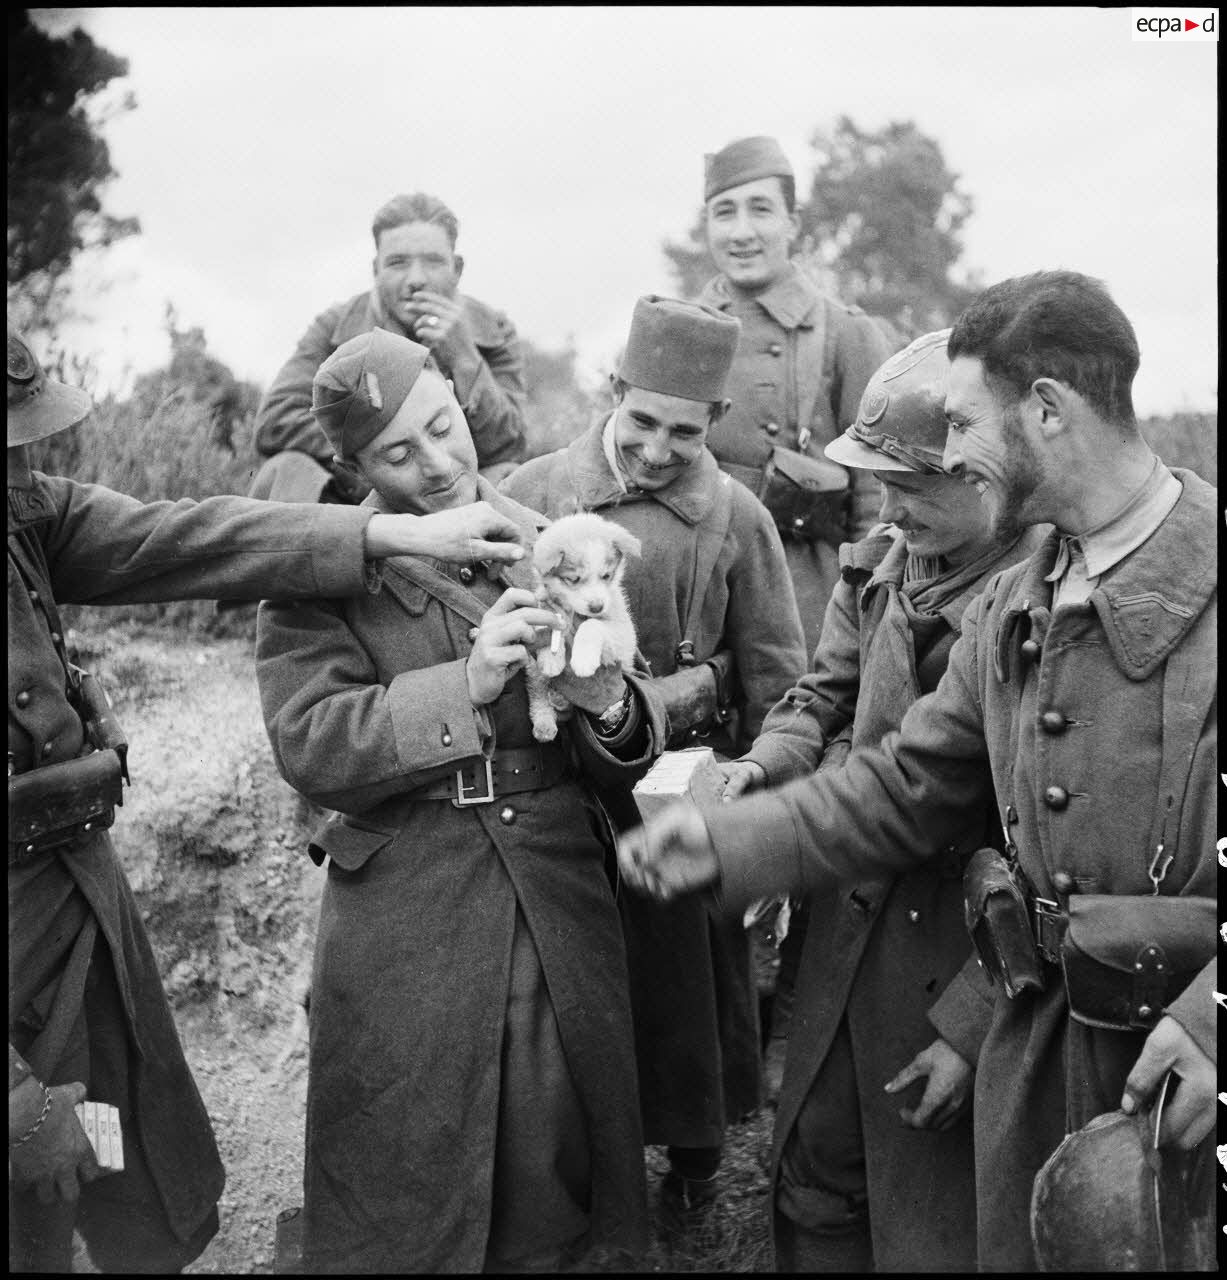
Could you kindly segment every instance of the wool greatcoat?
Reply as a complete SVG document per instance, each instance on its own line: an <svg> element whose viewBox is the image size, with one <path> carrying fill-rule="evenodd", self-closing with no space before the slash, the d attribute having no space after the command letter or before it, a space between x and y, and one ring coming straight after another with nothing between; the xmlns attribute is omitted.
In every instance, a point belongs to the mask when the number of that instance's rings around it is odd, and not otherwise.
<svg viewBox="0 0 1227 1280"><path fill-rule="evenodd" d="M736 754L752 741L767 713L806 664L801 631L778 533L766 510L739 482L722 474L708 451L666 488L653 492L624 492L601 446L605 423L596 424L566 448L525 463L503 482L503 491L552 517L580 507L617 522L641 540L642 556L626 565L624 583L641 650L658 679L678 671L677 643L690 638L699 662L724 648L733 652L738 686L737 717L703 740L719 752ZM619 898L627 940L646 1142L687 1147L718 1146L725 1126L758 1106L760 1085L757 1009L746 934L739 923L721 922L696 898L662 906L638 895L624 894ZM695 595L702 601L689 628Z"/></svg>
<svg viewBox="0 0 1227 1280"><path fill-rule="evenodd" d="M788 886L857 881L870 872L903 872L936 855L959 831L968 811L988 803L993 788L1022 870L1038 895L1057 900L1053 877L1065 872L1081 893L1149 895L1154 888L1148 873L1160 842L1173 858L1159 886L1160 894L1214 896L1216 833L1216 491L1190 471L1172 469L1184 488L1176 505L1148 540L1101 576L1087 603L1050 609L1060 535L1050 534L1031 558L996 577L968 609L939 687L915 703L879 748L855 752L844 767L736 802L711 832L727 908ZM1034 1270L1028 1211L1034 1175L1065 1135L1119 1105L1125 1079L1141 1048L1144 1035L1092 1029L1071 1019L1061 976L1050 968L1045 991L1010 1000L995 989L992 1019L978 1058L974 1102L979 1267L986 1270ZM1212 962L1166 1010L1213 1060L1217 1059L1213 999L1216 963Z"/></svg>
<svg viewBox="0 0 1227 1280"><path fill-rule="evenodd" d="M141 916L106 830L9 866L9 1041L45 1083L85 1082L91 1099L112 1103L120 1112L128 1171L83 1186L78 1224L105 1269L172 1266L168 1254L143 1254L143 1222L163 1222L171 1240L193 1243L172 1265L183 1265L198 1253L216 1229L214 1209L223 1187L223 1171L207 1115L186 1063ZM58 603L107 605L229 595L244 598L360 591L364 580L362 533L370 513L340 508L276 507L238 497L144 504L108 489L14 469L11 462L8 493L9 777L89 753L81 713L70 691ZM100 1063L96 1050L102 1041L125 1048ZM125 1183L143 1180L125 1202ZM96 1198L113 1207L92 1212Z"/></svg>
<svg viewBox="0 0 1227 1280"><path fill-rule="evenodd" d="M284 501L316 501L329 478L328 469L335 451L311 413L313 377L323 362L346 341L379 327L401 334L400 324L386 315L373 288L325 310L312 321L290 358L275 376L258 409L255 426L257 453L268 459L288 454L272 467L265 463L251 495ZM482 468L519 462L524 452L523 404L525 393L522 355L515 327L506 315L467 295L457 295L482 362L471 388L456 387Z"/></svg>
<svg viewBox="0 0 1227 1280"><path fill-rule="evenodd" d="M823 449L856 419L860 398L872 374L895 350L881 326L859 308L825 295L801 269L791 263L782 278L753 298L742 298L721 274L708 283L697 300L739 319L742 327L725 394L732 401L728 412L710 429L708 446L722 467L757 494L773 447L780 446L824 461ZM804 630L807 659L816 647L827 603L839 577L838 544L801 541L786 533L783 542ZM851 488L847 527L840 541L859 541L876 522L881 492L876 480L865 470L848 469Z"/></svg>
<svg viewBox="0 0 1227 1280"><path fill-rule="evenodd" d="M974 1067L992 1010L991 989L977 966L963 923L962 869L966 856L991 840L995 817L992 801L967 814L963 829L933 859L897 877L871 877L814 892L796 989L789 1047L773 1137L774 1228L777 1238L795 1229L780 1209L781 1159L790 1139L796 1140L798 1117L815 1090L831 1090L824 1068L843 1019L854 1069L855 1092L822 1101L822 1114L832 1126L805 1155L819 1170L805 1178L809 1230L850 1221L841 1172L823 1170L823 1149L861 1149L868 1221L859 1228L870 1240L875 1271L975 1269L975 1191L970 1115L945 1132L901 1127L898 1111L902 1099L885 1093L882 1086L939 1034ZM1031 532L975 563L935 611L918 612L903 588L910 558L901 532L880 524L861 542L841 547L842 576L829 605L813 667L771 712L746 759L762 766L769 787L843 764L849 749L876 743L900 722L909 706L939 683L966 607L994 573L1028 555L1038 540Z"/></svg>
<svg viewBox="0 0 1227 1280"><path fill-rule="evenodd" d="M504 1098L538 1086L530 1077L504 1081L500 1068L513 963L528 941L529 968L544 982L570 1080L582 1106L591 1165L588 1245L633 1254L646 1244L646 1195L624 948L605 862L608 848L592 787L630 787L663 746L664 718L639 677L630 677L646 715L648 745L641 758L624 763L595 748L574 715L571 739L584 746L583 774L487 804L461 808L413 794L493 749L534 747L523 674L515 675L495 702L475 713L465 677L474 623L510 585L531 586L527 562L497 572L385 560L381 590L344 601L262 607L258 623L258 674L264 714L278 768L294 788L340 815L314 836L312 857L328 860L313 970L304 1192L304 1259L320 1271L481 1271L499 1204L491 1189ZM545 521L479 481L479 496L515 520L529 544ZM414 564L437 568L445 583L406 576Z"/></svg>

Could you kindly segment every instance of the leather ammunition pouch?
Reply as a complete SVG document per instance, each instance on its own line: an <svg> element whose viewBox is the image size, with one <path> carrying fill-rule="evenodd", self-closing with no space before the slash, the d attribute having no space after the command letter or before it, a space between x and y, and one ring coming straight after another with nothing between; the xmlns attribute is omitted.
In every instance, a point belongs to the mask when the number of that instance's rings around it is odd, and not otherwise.
<svg viewBox="0 0 1227 1280"><path fill-rule="evenodd" d="M95 830L108 828L113 824L115 806L122 803L122 767L116 750L96 750L89 755L34 770L8 779L9 864L19 863L77 839Z"/></svg>
<svg viewBox="0 0 1227 1280"><path fill-rule="evenodd" d="M1028 989L1042 991L1045 985L1040 956L1037 950L1026 896L1011 866L997 849L986 847L975 852L968 861L963 877L965 922L981 963L991 981L1002 986L1007 996L1012 999Z"/></svg>
<svg viewBox="0 0 1227 1280"><path fill-rule="evenodd" d="M1215 954L1217 921L1216 902L1213 898L1185 896L1119 896L1090 894L1070 896L1060 956L1072 1018L1091 1027L1119 1030L1149 1030L1159 1021L1164 1011Z"/></svg>
<svg viewBox="0 0 1227 1280"><path fill-rule="evenodd" d="M772 451L763 472L757 495L772 516L782 536L809 542L821 541L835 547L847 540L851 505L851 481L847 469L826 459L814 458L777 445Z"/></svg>
<svg viewBox="0 0 1227 1280"><path fill-rule="evenodd" d="M115 805L121 805L123 784L128 780L126 761L128 743L95 676L72 667L76 700L92 751L85 755L8 778L9 864L19 863L113 825Z"/></svg>
<svg viewBox="0 0 1227 1280"><path fill-rule="evenodd" d="M672 749L693 744L693 740L728 722L733 715L735 665L732 652L724 650L697 664L684 664L672 675L661 677L654 682L665 705L668 725L668 747Z"/></svg>

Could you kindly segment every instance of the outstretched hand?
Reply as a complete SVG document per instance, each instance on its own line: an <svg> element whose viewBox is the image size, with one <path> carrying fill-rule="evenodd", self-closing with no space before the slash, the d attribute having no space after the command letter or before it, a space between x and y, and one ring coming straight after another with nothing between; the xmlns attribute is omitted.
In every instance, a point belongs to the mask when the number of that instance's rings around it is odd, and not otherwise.
<svg viewBox="0 0 1227 1280"><path fill-rule="evenodd" d="M463 564L481 561L512 563L523 558L525 551L519 543L520 532L514 521L483 500L475 503L422 515L378 513L372 517L367 528L365 554L372 560L394 555L415 555Z"/></svg>
<svg viewBox="0 0 1227 1280"><path fill-rule="evenodd" d="M665 903L680 894L698 890L715 882L719 875L719 867L705 821L692 803L679 801L652 818L643 826L625 833L617 839L618 863L624 879L632 888Z"/></svg>
<svg viewBox="0 0 1227 1280"><path fill-rule="evenodd" d="M734 760L720 763L719 767L724 780L724 789L721 799L726 802L752 791L762 789L766 784L767 779L765 770L756 762L745 760Z"/></svg>

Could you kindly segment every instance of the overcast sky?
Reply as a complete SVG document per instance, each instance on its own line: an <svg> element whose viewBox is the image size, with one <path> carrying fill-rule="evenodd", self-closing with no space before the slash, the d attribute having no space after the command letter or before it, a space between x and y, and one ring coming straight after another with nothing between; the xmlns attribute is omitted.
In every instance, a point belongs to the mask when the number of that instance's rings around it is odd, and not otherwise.
<svg viewBox="0 0 1227 1280"><path fill-rule="evenodd" d="M137 106L106 129L118 178L107 191L108 210L141 218L142 234L110 253L105 270L116 282L73 340L79 349L101 354L104 376L164 363L163 307L168 298L238 375L266 385L316 313L370 285L370 216L393 193L421 189L440 195L460 216L465 291L507 311L524 335L549 348L574 340L586 374L609 367L640 293L673 289L659 244L685 234L701 201L702 155L741 135L774 133L794 162L804 194L812 171L808 135L846 113L864 130L907 119L935 138L975 204L962 263L991 281L1038 268L1069 267L1103 278L1135 324L1143 351L1135 398L1140 413L1215 407L1217 390L1217 49L1213 43L1133 42L1130 8L603 7L107 9L35 11L52 31L80 25L101 45L128 59Z"/></svg>

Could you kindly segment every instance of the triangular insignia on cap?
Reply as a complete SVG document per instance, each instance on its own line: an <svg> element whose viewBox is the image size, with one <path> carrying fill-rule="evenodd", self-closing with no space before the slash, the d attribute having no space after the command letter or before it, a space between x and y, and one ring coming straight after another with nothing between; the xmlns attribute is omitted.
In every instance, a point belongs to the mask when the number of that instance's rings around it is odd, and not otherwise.
<svg viewBox="0 0 1227 1280"><path fill-rule="evenodd" d="M368 396L372 407L376 410L382 410L383 406L378 380L376 374L372 371L366 371L365 376L367 384Z"/></svg>

